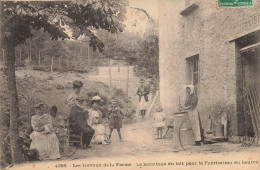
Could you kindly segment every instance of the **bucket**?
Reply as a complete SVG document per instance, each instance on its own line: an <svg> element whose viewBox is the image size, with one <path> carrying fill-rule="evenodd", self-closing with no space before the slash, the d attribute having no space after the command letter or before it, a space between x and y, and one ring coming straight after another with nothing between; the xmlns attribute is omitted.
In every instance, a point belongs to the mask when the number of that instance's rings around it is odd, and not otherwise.
<svg viewBox="0 0 260 170"><path fill-rule="evenodd" d="M222 124L213 123L213 136L218 137L224 137L224 128Z"/></svg>
<svg viewBox="0 0 260 170"><path fill-rule="evenodd" d="M173 133L174 145L175 147L184 146L190 146L195 144L195 142L193 132L191 126L191 124L188 118L188 113L186 112L176 112L178 113L174 113L174 135Z"/></svg>

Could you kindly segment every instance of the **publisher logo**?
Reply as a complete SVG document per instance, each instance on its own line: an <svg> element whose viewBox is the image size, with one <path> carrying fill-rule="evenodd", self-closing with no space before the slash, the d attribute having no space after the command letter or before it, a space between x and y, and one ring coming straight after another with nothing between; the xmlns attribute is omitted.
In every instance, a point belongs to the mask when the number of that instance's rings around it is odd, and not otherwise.
<svg viewBox="0 0 260 170"><path fill-rule="evenodd" d="M253 6L253 0L218 0L218 7L248 7Z"/></svg>

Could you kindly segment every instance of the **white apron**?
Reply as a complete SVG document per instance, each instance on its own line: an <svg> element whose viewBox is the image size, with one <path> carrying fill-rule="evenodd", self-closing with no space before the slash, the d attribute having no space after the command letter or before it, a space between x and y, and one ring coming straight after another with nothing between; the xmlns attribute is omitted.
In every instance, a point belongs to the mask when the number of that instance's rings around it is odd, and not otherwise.
<svg viewBox="0 0 260 170"><path fill-rule="evenodd" d="M200 141L202 140L201 137L200 127L199 116L198 112L196 108L196 107L193 109L188 111L188 115L190 120L191 125L194 136L195 141Z"/></svg>

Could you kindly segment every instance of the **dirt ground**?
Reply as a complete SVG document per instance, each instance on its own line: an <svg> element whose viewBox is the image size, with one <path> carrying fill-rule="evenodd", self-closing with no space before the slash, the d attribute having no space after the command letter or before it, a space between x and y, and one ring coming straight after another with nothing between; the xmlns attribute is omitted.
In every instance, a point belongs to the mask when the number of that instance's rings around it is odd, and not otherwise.
<svg viewBox="0 0 260 170"><path fill-rule="evenodd" d="M61 159L68 160L89 158L100 157L112 157L133 156L137 156L152 155L156 156L158 154L187 154L200 153L204 154L213 153L221 153L223 154L233 152L251 152L249 151L260 152L260 147L242 147L241 143L235 143L225 142L210 144L206 144L199 146L194 146L184 147L185 151L180 147L173 147L173 133L170 129L165 139L156 139L156 129L152 127L153 123L152 118L148 116L145 120L141 120L139 116L135 123L134 123L123 126L122 130L123 142L120 142L116 131L113 132L112 137L112 142L108 145L92 145L92 148L88 149L77 149L75 153L69 157L64 157ZM72 146L71 150L76 150Z"/></svg>
<svg viewBox="0 0 260 170"><path fill-rule="evenodd" d="M173 132L171 128L165 139L156 139L156 130L153 126L153 120L151 115L142 120L140 116L136 116L132 122L133 123L123 124L123 128L121 130L123 141L124 142L120 142L118 136L117 132L115 129L111 137L112 141L109 145L91 145L92 148L86 149L82 149L78 147L72 146L70 148L70 152L69 156L64 156L59 160L63 161L76 160L76 159L85 160L110 158L135 157L133 158L157 157L157 155L168 155L167 157L183 155L194 155L195 153L199 153L204 155L211 154L220 153L223 155L231 153L239 153L252 152L257 153L260 151L260 147L250 146L252 147L243 147L242 144L237 142L236 138L234 143L228 142L220 142L212 144L204 144L200 146L185 146L185 151L180 147L174 147L173 138ZM53 92L58 90L52 88L52 89L45 93L38 92L39 95L48 102L56 101L56 103L62 111L67 112L66 108L61 108L64 104L64 97L68 95L68 92L60 89L58 94ZM55 84L57 83L61 83L65 80L73 81L75 76L74 74L67 73L64 78L64 75L55 74L55 78L51 83ZM34 72L35 75L32 75L44 80L43 84L48 77L47 75L41 72ZM19 71L17 74L18 77L24 77L24 74L29 74L29 72L23 71ZM79 75L82 80L87 82L87 77L82 77L82 75ZM86 86L87 89L91 86ZM60 96L57 100L57 95Z"/></svg>

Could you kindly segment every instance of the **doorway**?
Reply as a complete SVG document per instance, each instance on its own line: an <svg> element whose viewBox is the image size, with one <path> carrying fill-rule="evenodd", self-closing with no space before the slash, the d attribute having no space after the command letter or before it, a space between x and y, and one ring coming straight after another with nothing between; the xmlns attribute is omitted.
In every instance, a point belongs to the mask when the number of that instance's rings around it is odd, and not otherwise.
<svg viewBox="0 0 260 170"><path fill-rule="evenodd" d="M237 93L237 99L242 101L237 102L237 108L239 108L240 116L238 115L239 120L242 125L243 123L243 133L240 129L240 135L252 137L259 134L260 130L260 106L259 108L260 103L259 99L260 91L259 92L260 86L260 31L256 31L240 38L236 40L236 44L239 60L240 58L240 64L237 66L242 73L236 78L241 80L240 85L237 85L237 87L240 87ZM239 129L239 123L238 126Z"/></svg>

